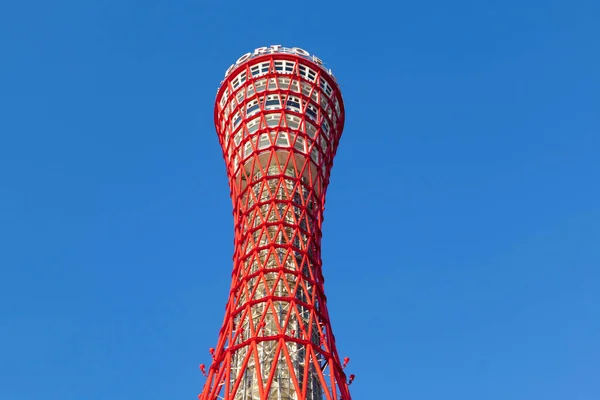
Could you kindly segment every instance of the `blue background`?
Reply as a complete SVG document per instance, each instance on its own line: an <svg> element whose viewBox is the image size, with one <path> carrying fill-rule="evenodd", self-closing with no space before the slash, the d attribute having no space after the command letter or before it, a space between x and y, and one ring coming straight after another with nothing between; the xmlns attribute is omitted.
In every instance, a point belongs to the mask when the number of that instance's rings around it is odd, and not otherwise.
<svg viewBox="0 0 600 400"><path fill-rule="evenodd" d="M293 2L125 0L18 0L0 4L0 400L125 400L194 399L205 383L197 364L210 362L208 348L215 345L229 288L233 227L225 169L213 125L213 100L225 70L243 53L270 44L302 47L322 58L335 73L345 97L347 122L334 169L326 207L323 246L326 289L340 356L352 358L347 372L358 375L351 389L355 399L590 400L600 398L600 160L600 3L596 0L552 1L445 1Z"/></svg>

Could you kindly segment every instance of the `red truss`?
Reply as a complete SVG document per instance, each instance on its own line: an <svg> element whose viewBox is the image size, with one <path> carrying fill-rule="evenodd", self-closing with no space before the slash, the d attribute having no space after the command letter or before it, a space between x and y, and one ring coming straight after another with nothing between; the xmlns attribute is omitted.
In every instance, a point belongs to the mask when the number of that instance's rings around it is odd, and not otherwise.
<svg viewBox="0 0 600 400"><path fill-rule="evenodd" d="M304 57L288 54L268 54L253 58L235 68L228 76L218 92L215 109L215 123L226 164L234 210L235 244L232 282L224 320L216 347L210 350L213 358L200 400L351 400L346 375L337 352L328 314L324 292L320 246L325 196L333 160L344 125L344 111L340 90L333 77L317 64Z"/></svg>

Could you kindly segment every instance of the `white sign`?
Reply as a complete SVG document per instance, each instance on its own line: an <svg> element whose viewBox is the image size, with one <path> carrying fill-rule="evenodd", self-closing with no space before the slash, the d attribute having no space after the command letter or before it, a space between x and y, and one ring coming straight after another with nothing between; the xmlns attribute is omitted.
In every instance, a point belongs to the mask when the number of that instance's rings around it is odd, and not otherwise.
<svg viewBox="0 0 600 400"><path fill-rule="evenodd" d="M232 65L226 70L225 77L226 77L239 65L250 59L264 54L283 53L298 55L302 57L310 60L321 67L322 69L335 79L331 70L326 68L323 64L322 60L316 56L309 53L305 50L296 47L290 48L283 47L280 45L272 45L269 47L261 47L256 49L252 52L249 52L243 55Z"/></svg>

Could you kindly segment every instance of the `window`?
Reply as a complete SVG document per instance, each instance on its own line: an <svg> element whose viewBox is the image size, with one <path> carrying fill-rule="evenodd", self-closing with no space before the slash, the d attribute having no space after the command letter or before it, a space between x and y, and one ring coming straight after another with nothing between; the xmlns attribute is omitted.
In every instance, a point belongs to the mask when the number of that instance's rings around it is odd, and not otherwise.
<svg viewBox="0 0 600 400"><path fill-rule="evenodd" d="M314 145L311 151L311 157L314 162L317 163L319 162L319 154L318 147Z"/></svg>
<svg viewBox="0 0 600 400"><path fill-rule="evenodd" d="M327 137L329 137L330 126L328 121L325 119L323 119L321 126L321 130L323 134Z"/></svg>
<svg viewBox="0 0 600 400"><path fill-rule="evenodd" d="M239 146L240 143L242 138L242 133L240 132L234 136L234 142L236 147Z"/></svg>
<svg viewBox="0 0 600 400"><path fill-rule="evenodd" d="M256 91L259 92L265 91L266 87L266 80L264 79L262 79L255 82Z"/></svg>
<svg viewBox="0 0 600 400"><path fill-rule="evenodd" d="M285 90L289 89L290 84L290 80L288 79L283 78L279 78L278 81L280 89Z"/></svg>
<svg viewBox="0 0 600 400"><path fill-rule="evenodd" d="M310 85L306 83L303 82L302 85L302 94L308 97L309 96L310 96L312 89Z"/></svg>
<svg viewBox="0 0 600 400"><path fill-rule="evenodd" d="M332 86L327 86L327 88L325 90L325 94L329 97L331 97L332 91L333 91L331 87Z"/></svg>
<svg viewBox="0 0 600 400"><path fill-rule="evenodd" d="M255 118L255 119L251 121L246 124L249 135L257 131L259 126L259 122L260 118Z"/></svg>
<svg viewBox="0 0 600 400"><path fill-rule="evenodd" d="M291 83L291 91L294 92L299 93L300 91L300 85L298 81L295 81Z"/></svg>
<svg viewBox="0 0 600 400"><path fill-rule="evenodd" d="M304 153L306 152L305 147L305 141L303 137L297 136L294 144L294 148Z"/></svg>
<svg viewBox="0 0 600 400"><path fill-rule="evenodd" d="M271 114L266 116L267 124L267 126L271 127L278 126L279 124L280 119L280 115L278 114Z"/></svg>
<svg viewBox="0 0 600 400"><path fill-rule="evenodd" d="M267 96L267 100L265 104L265 109L267 110L278 109L281 107L280 102L279 96L275 95L269 95L271 96Z"/></svg>
<svg viewBox="0 0 600 400"><path fill-rule="evenodd" d="M268 73L269 69L269 63L268 61L261 64L260 63L261 69L261 74L263 74Z"/></svg>
<svg viewBox="0 0 600 400"><path fill-rule="evenodd" d="M298 129L300 121L301 120L297 117L292 115L286 115L287 124L289 128L294 129Z"/></svg>
<svg viewBox="0 0 600 400"><path fill-rule="evenodd" d="M259 110L258 100L254 100L250 102L249 102L247 106L246 115L248 117L253 115L256 114Z"/></svg>
<svg viewBox="0 0 600 400"><path fill-rule="evenodd" d="M312 119L316 121L317 119L317 109L314 105L310 104L308 104L308 106L306 110L306 114Z"/></svg>
<svg viewBox="0 0 600 400"><path fill-rule="evenodd" d="M285 132L281 132L281 130L278 134L276 144L278 146L289 147L289 145L288 134Z"/></svg>
<svg viewBox="0 0 600 400"><path fill-rule="evenodd" d="M332 88L325 79L321 77L320 80L320 86L324 93L330 98L333 91L333 89Z"/></svg>
<svg viewBox="0 0 600 400"><path fill-rule="evenodd" d="M247 142L244 147L244 158L248 157L251 153L252 151L252 147L251 142Z"/></svg>
<svg viewBox="0 0 600 400"><path fill-rule="evenodd" d="M234 129L238 126L241 121L241 118L238 111L234 116L233 119L233 127Z"/></svg>
<svg viewBox="0 0 600 400"><path fill-rule="evenodd" d="M241 104L245 97L244 94L244 90L240 90L236 96L237 102Z"/></svg>
<svg viewBox="0 0 600 400"><path fill-rule="evenodd" d="M244 154L243 158L246 158L252 154L257 145L257 138L255 137L245 143L244 148Z"/></svg>
<svg viewBox="0 0 600 400"><path fill-rule="evenodd" d="M329 108L329 104L326 98L322 96L321 95L320 104L323 109L325 109Z"/></svg>
<svg viewBox="0 0 600 400"><path fill-rule="evenodd" d="M258 146L258 149L261 150L266 148L269 147L270 143L268 134L261 134Z"/></svg>
<svg viewBox="0 0 600 400"><path fill-rule="evenodd" d="M286 109L297 112L301 112L300 103L300 99L298 98L299 97L289 96L286 103Z"/></svg>
<svg viewBox="0 0 600 400"><path fill-rule="evenodd" d="M320 143L322 151L326 154L327 153L328 145L328 141L323 137L321 137Z"/></svg>
<svg viewBox="0 0 600 400"><path fill-rule="evenodd" d="M309 137L314 139L316 135L317 130L315 126L311 123L307 121L306 122L307 132Z"/></svg>

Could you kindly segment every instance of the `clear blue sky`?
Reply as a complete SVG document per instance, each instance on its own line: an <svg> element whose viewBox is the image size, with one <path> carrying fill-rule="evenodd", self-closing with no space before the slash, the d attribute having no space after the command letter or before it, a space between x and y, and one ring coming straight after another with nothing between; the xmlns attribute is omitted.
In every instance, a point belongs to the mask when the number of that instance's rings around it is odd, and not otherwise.
<svg viewBox="0 0 600 400"><path fill-rule="evenodd" d="M553 1L343 1L293 2L125 0L19 0L0 4L0 400L151 400L194 399L205 383L197 364L209 362L208 348L215 345L229 288L233 227L229 190L212 119L214 96L225 69L240 55L259 46L277 44L302 47L322 58L335 72L345 97L347 124L333 170L325 217L323 248L326 291L340 355L352 357L348 372L358 375L351 388L355 399L468 400L595 400L600 398L600 5L597 0Z"/></svg>

